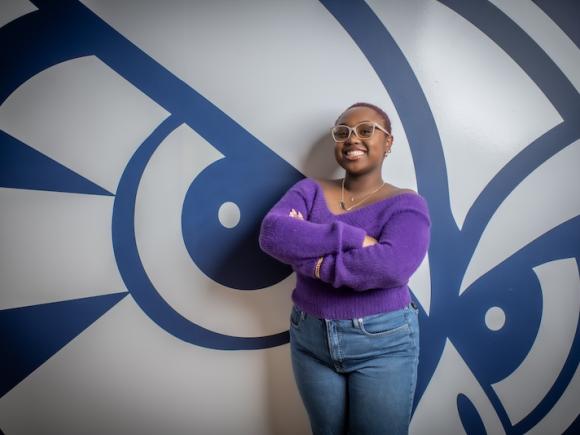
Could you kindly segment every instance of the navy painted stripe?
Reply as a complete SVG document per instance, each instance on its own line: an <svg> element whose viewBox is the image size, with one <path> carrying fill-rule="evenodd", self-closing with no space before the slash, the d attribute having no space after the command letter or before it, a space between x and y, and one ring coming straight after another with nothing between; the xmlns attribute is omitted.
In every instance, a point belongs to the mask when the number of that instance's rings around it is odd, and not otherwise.
<svg viewBox="0 0 580 435"><path fill-rule="evenodd" d="M82 56L95 55L137 88L170 113L179 117L213 146L227 156L247 160L249 155L255 160L277 165L279 169L295 176L297 171L213 104L125 38L81 3L73 0L62 0L57 2L33 0L39 11L23 16L0 29L0 64L4 79L0 83L0 102L4 101L18 86L39 72L55 64Z"/></svg>
<svg viewBox="0 0 580 435"><path fill-rule="evenodd" d="M487 435L487 431L485 430L485 426L477 409L470 399L465 395L461 393L457 396L456 403L461 422L466 432L471 435Z"/></svg>
<svg viewBox="0 0 580 435"><path fill-rule="evenodd" d="M345 2L329 0L320 1L346 30L371 64L394 103L403 124L410 144L417 175L419 191L434 203L439 203L449 208L444 156L438 131L431 111L426 98L412 69L402 51L383 24L365 2L360 0Z"/></svg>
<svg viewBox="0 0 580 435"><path fill-rule="evenodd" d="M564 435L576 435L580 434L580 412L579 414L574 421L563 434Z"/></svg>
<svg viewBox="0 0 580 435"><path fill-rule="evenodd" d="M565 121L574 121L578 122L580 114L580 99L577 91L567 78L553 61L531 37L498 8L489 1L477 0L467 2L459 0L438 0L443 4L466 19L480 30L498 45L519 65L544 93Z"/></svg>
<svg viewBox="0 0 580 435"><path fill-rule="evenodd" d="M127 291L113 294L10 309L0 310L0 347L2 354L0 361L0 397L4 396L9 391L92 324L128 294Z"/></svg>
<svg viewBox="0 0 580 435"><path fill-rule="evenodd" d="M142 263L138 252L134 226L135 204L139 183L142 174L155 150L167 135L182 123L177 117L169 117L149 136L131 159L126 168L119 183L113 211L112 225L113 245L116 261L125 284L142 310L159 326L184 341L197 345L220 350L257 349L279 346L289 341L289 331L263 337L238 337L221 334L199 326L180 314L164 300L150 280Z"/></svg>
<svg viewBox="0 0 580 435"><path fill-rule="evenodd" d="M554 406L558 401L570 383L578 367L578 363L580 360L580 321L576 325L576 330L573 343L565 363L556 380L546 395L534 410L521 421L515 425L516 433L525 433L529 431L541 421L544 417ZM577 218L570 222L573 226L573 231L570 232L570 239L575 242L576 255L575 256L577 264L580 259L580 218Z"/></svg>
<svg viewBox="0 0 580 435"><path fill-rule="evenodd" d="M19 141L0 129L0 187L74 193L113 196L113 194L61 164L27 145Z"/></svg>
<svg viewBox="0 0 580 435"><path fill-rule="evenodd" d="M431 109L416 76L402 51L389 32L366 3L360 0L346 2L329 0L320 1L346 30L373 67L396 107L409 142L416 172L419 193L426 197L428 202L433 226L438 228L438 232L433 232L429 252L432 265L432 271L437 270L437 262L445 259L450 246L458 246L459 232L451 213L446 166L441 141Z"/></svg>
<svg viewBox="0 0 580 435"><path fill-rule="evenodd" d="M67 60L89 55L90 47L82 44L80 39L76 38L66 31L67 27L61 16L44 11L35 11L17 19L0 28L0 71L2 71L2 80L0 80L0 104L4 102L15 89L35 75L51 66L55 65Z"/></svg>
<svg viewBox="0 0 580 435"><path fill-rule="evenodd" d="M462 268L466 267L485 227L499 206L512 191L519 184L533 171L550 158L580 137L580 97L569 81L547 54L518 26L500 10L490 2L477 0L469 2L450 0L439 1L470 22L485 34L514 59L544 93L565 121L537 139L511 159L492 179L474 202L465 219L461 232L466 236L462 248Z"/></svg>
<svg viewBox="0 0 580 435"><path fill-rule="evenodd" d="M491 218L505 198L533 171L543 163L568 146L580 137L580 124L575 125L569 122L555 127L537 139L511 159L492 179L474 202L466 217L462 231L471 246L478 242L483 231Z"/></svg>
<svg viewBox="0 0 580 435"><path fill-rule="evenodd" d="M580 48L580 2L577 0L531 0L539 7L559 26L576 45L576 46Z"/></svg>
<svg viewBox="0 0 580 435"><path fill-rule="evenodd" d="M469 301L478 307L493 306L497 303L494 293L499 292L503 294L513 285L523 285L526 292L532 291L533 284L522 281L525 272L537 266L556 260L574 258L580 262L580 217L575 217L552 229L521 249L478 280L488 280L485 286L475 286L461 295L460 299L466 301L457 307L460 312L470 311L470 307L465 305ZM498 370L493 367L494 363L486 363L482 360L484 354L488 359L495 349L484 350L482 339L474 341L473 334L465 336L465 332L469 327L469 321L458 316L458 320L451 329L450 338L466 362L471 362L470 367L476 375L508 434L524 434L533 427L547 414L564 392L573 376L580 359L580 336L577 325L572 347L558 377L547 394L532 412L516 425L512 425L506 410L491 384L497 382ZM517 347L529 332L534 331L534 320L530 317L520 321L517 327L524 334L518 338L516 334L511 333L509 340L518 340L513 347ZM533 299L533 293L524 300L516 301L518 314L526 311ZM510 358L511 349L502 350L502 358ZM474 296L474 291L484 292ZM537 311L543 313L541 307ZM478 362L473 361L477 356ZM475 342L478 347L473 348Z"/></svg>
<svg viewBox="0 0 580 435"><path fill-rule="evenodd" d="M205 203L195 211L210 215L214 219L213 204L229 200L234 193L246 221L232 230L226 231L217 222L205 232L221 243L222 250L236 258L242 258L241 265L249 258L264 268L270 263L261 260L265 255L259 249L257 238L259 220L281 194L303 175L209 101L154 60L79 2L70 0L55 1L33 0L40 11L15 21L6 33L0 34L1 42L6 48L10 46L9 36L24 43L16 45L20 48L0 57L8 68L10 79L1 91L4 98L33 75L57 63L80 56L94 55L172 114L139 148L144 152L160 144L162 133L167 134L180 123L186 123L226 157L209 166L194 181L197 187L209 186L214 193L212 205ZM148 305L150 315L166 330L191 343L211 348L230 349L256 349L288 343L288 331L265 337L233 337L217 334L199 327L176 313L159 297L153 285L147 288L161 307ZM133 192L120 189L126 194L122 202L117 193L113 215L113 239L119 267L124 265L125 235L116 231L120 211L127 212L134 204ZM287 277L291 270L287 266L269 269L261 281ZM255 283L243 279L248 274L230 276L225 277L233 282L232 288L255 288ZM139 151L131 159L131 168L122 175L126 181L135 176L143 157ZM33 51L24 53L31 60L23 63L15 59L22 47ZM134 277L143 271L137 266L129 273L123 274L124 279ZM34 25L40 24L41 37L27 38L40 32ZM244 240L243 252L235 241ZM49 52L34 49L38 43ZM123 214L123 219L132 219L133 214ZM205 274L214 277L200 264ZM223 185L230 186L229 192L222 189ZM123 220L123 226L133 224ZM251 222L252 228L245 222Z"/></svg>
<svg viewBox="0 0 580 435"><path fill-rule="evenodd" d="M414 408L418 404L438 363L445 341L445 336L437 326L433 315L444 311L445 302L454 297L456 290L452 280L458 281L460 272L449 257L449 252L459 252L460 233L451 213L447 174L441 141L431 109L418 81L408 61L388 30L364 1L360 0L346 2L333 0L321 0L322 3L348 33L369 61L392 100L397 110L409 142L415 168L419 193L427 199L433 226L429 251L431 281L433 288L441 290L438 297L431 300L429 324L434 327L422 334L420 346L428 351L422 354L418 376Z"/></svg>
<svg viewBox="0 0 580 435"><path fill-rule="evenodd" d="M281 159L226 114L148 55L106 23L89 9L79 2L70 0L55 2L35 0L33 2L43 13L60 23L59 32L74 40L73 47L84 47L85 51L95 55L158 104L174 115L179 117L217 149L226 156L244 159L251 153L253 159ZM75 48L75 52L82 51Z"/></svg>

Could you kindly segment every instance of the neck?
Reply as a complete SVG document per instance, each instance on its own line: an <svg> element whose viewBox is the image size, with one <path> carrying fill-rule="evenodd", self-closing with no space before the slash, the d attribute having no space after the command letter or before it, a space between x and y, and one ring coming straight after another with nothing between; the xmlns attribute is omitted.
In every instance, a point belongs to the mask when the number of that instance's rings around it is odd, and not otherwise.
<svg viewBox="0 0 580 435"><path fill-rule="evenodd" d="M354 175L347 173L345 176L345 180L344 185L346 190L355 195L359 194L363 194L376 188L383 184L383 180L380 172L375 173L370 173L362 175Z"/></svg>

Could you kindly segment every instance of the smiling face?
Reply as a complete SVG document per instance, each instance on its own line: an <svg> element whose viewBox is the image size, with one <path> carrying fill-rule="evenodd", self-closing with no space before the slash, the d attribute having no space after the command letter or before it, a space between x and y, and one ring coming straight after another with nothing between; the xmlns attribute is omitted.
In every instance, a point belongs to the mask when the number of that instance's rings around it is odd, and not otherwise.
<svg viewBox="0 0 580 435"><path fill-rule="evenodd" d="M385 153L391 148L393 137L376 128L374 132L370 138L361 139L353 131L345 142L336 142L335 149L335 157L338 164L348 172L355 174L362 174L381 170L382 164L385 157ZM345 125L352 127L363 122L375 122L382 127L386 127L383 118L374 110L368 107L358 106L347 110L337 120L336 125Z"/></svg>

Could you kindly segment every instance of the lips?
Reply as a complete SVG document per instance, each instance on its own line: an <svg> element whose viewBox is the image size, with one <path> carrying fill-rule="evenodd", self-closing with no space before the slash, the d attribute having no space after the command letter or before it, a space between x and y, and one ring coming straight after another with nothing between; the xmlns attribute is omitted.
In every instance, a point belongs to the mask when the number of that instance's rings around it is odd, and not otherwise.
<svg viewBox="0 0 580 435"><path fill-rule="evenodd" d="M361 149L357 148L353 148L345 151L343 153L346 159L351 160L357 160L361 158L365 155L366 155L366 150Z"/></svg>

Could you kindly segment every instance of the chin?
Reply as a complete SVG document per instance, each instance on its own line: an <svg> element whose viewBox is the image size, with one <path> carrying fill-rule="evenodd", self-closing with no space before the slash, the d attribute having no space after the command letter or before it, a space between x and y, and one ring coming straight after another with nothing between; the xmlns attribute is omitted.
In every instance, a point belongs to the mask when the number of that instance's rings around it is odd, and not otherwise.
<svg viewBox="0 0 580 435"><path fill-rule="evenodd" d="M372 168L366 167L362 167L351 165L341 165L342 168L348 173L355 175L361 175L372 171Z"/></svg>
<svg viewBox="0 0 580 435"><path fill-rule="evenodd" d="M381 165L360 165L344 164L340 163L340 166L347 172L354 175L362 175L377 171L381 172L382 170Z"/></svg>

